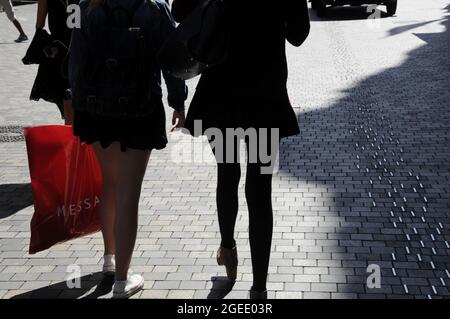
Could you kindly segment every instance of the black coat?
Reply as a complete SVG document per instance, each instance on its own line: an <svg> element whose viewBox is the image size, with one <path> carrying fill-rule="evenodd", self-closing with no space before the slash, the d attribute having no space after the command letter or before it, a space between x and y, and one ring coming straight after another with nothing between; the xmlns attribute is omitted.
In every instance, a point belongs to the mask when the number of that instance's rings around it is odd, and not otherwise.
<svg viewBox="0 0 450 319"><path fill-rule="evenodd" d="M56 103L62 114L63 112L63 102L65 95L65 91L68 87L68 82L64 75L63 64L67 54L67 49L63 43L56 39L45 30L37 30L22 62L26 65L33 64L39 64L37 75L30 95L31 100L38 101L43 98L46 102ZM54 47L58 49L58 54L54 57L47 57L44 52L47 48L48 51L50 47Z"/></svg>
<svg viewBox="0 0 450 319"><path fill-rule="evenodd" d="M210 127L227 128L248 127L263 128L279 128L281 137L298 134L299 130L296 116L290 103L286 86L288 74L285 47L286 39L293 45L298 46L302 44L309 34L310 25L306 0L279 0L275 1L257 0L231 0L231 14L232 18L231 35L231 46L227 62L204 73L201 78L189 109L186 124L186 128L193 132L195 120L202 120L203 129ZM173 11L175 19L182 20L196 0L174 0Z"/></svg>

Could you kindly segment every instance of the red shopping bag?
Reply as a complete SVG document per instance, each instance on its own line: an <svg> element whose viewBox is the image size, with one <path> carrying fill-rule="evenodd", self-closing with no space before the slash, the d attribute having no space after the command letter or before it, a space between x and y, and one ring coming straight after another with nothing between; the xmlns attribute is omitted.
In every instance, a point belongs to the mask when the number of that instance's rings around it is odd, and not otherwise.
<svg viewBox="0 0 450 319"><path fill-rule="evenodd" d="M99 210L101 187L101 172L94 152L91 146L80 142L79 138L74 136L71 126L56 125L25 128L25 134L35 211L31 223L31 237L29 251L30 255L46 249L56 244L96 232L100 230Z"/></svg>

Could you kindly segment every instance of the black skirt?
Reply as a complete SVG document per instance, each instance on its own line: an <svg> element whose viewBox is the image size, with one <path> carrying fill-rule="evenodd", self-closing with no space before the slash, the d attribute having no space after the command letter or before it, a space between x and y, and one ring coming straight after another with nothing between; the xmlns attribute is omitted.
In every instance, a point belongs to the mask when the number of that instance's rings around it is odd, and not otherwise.
<svg viewBox="0 0 450 319"><path fill-rule="evenodd" d="M114 142L119 142L123 152L129 149L143 150L164 149L167 144L167 138L164 107L162 100L155 99L155 108L151 115L145 117L133 119L124 119L98 116L94 116L86 112L75 111L73 130L75 135L80 137L80 140L89 144L99 142L103 148L107 148Z"/></svg>
<svg viewBox="0 0 450 319"><path fill-rule="evenodd" d="M287 69L286 64L280 63L284 68L285 72L271 72L267 74L257 70L259 65L252 70L239 71L241 68L237 62L230 60L228 62L218 66L203 74L198 84L187 114L185 127L192 136L205 135L204 129L215 128L222 130L227 128L234 129L240 128L245 129L277 129L281 138L299 134L299 124L294 110L290 102L286 86ZM203 131L198 131L198 122L201 121ZM274 65L271 69L278 69Z"/></svg>
<svg viewBox="0 0 450 319"><path fill-rule="evenodd" d="M273 129L277 130L280 138L296 135L300 133L297 117L293 109L288 100L284 101L280 100L274 101L269 100L265 101L245 100L243 97L232 101L225 99L219 102L219 99L207 98L206 101L202 99L202 94L196 94L189 108L185 125L185 133L189 134L195 137L206 135L205 130L216 128L225 132L227 128L234 129L241 128L245 130L250 129Z"/></svg>

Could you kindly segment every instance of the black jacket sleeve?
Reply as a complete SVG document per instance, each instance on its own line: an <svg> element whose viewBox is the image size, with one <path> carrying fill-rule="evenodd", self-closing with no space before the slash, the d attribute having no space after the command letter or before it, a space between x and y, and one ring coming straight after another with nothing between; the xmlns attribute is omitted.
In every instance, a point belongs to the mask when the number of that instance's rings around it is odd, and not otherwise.
<svg viewBox="0 0 450 319"><path fill-rule="evenodd" d="M188 91L185 81L176 78L169 74L166 70L162 69L162 73L167 86L168 94L168 103L174 110L179 112L184 111L185 107L185 100L187 99ZM161 19L159 29L159 38L160 46L168 38L175 28L175 23L173 19L168 6L167 3L161 1L157 3L160 10L161 15Z"/></svg>
<svg viewBox="0 0 450 319"><path fill-rule="evenodd" d="M298 47L305 41L309 34L310 30L310 22L307 3L307 0L288 0L287 8L286 31L286 39L293 45Z"/></svg>

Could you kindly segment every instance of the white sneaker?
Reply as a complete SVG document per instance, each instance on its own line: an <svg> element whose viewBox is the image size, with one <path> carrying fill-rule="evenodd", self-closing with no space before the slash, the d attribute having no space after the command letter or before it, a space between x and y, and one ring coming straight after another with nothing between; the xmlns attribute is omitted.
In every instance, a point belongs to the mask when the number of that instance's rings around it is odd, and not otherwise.
<svg viewBox="0 0 450 319"><path fill-rule="evenodd" d="M120 299L124 298L128 298L143 289L144 283L144 279L141 275L137 274L135 274L128 277L128 280L122 281L115 281L113 288L113 298Z"/></svg>
<svg viewBox="0 0 450 319"><path fill-rule="evenodd" d="M103 268L103 274L106 276L114 276L115 272L115 256L113 255L106 255L102 258L104 259Z"/></svg>

